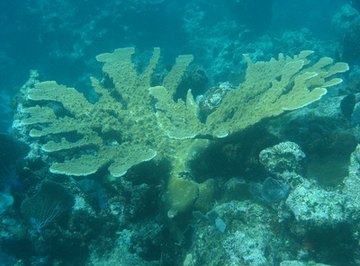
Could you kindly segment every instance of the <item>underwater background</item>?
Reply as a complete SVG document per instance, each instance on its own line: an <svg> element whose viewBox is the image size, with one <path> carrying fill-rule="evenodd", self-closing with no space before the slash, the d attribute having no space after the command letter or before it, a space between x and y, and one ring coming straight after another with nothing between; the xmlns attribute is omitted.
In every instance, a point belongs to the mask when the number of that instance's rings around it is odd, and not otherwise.
<svg viewBox="0 0 360 266"><path fill-rule="evenodd" d="M327 265L345 266L360 265L360 88L360 0L212 0L124 0L95 1L91 0L1 0L0 5L0 237L0 265L177 265L192 266L213 265L288 266Z"/></svg>

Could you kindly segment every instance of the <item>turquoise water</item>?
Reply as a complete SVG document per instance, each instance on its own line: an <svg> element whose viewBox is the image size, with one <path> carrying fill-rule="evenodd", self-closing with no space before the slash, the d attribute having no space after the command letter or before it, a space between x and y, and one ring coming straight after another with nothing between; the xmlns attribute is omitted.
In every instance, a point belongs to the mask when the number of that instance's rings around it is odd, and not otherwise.
<svg viewBox="0 0 360 266"><path fill-rule="evenodd" d="M0 265L180 265L191 266L214 265L330 265L343 266L360 265L360 149L358 145L360 138L360 1L332 0L227 0L199 1L171 0L93 1L2 0L0 8ZM298 86L310 93L322 87L322 96L308 100L306 94L291 94ZM288 101L280 107L280 95ZM43 81L56 81L61 86ZM282 63L270 65L275 59Z"/></svg>

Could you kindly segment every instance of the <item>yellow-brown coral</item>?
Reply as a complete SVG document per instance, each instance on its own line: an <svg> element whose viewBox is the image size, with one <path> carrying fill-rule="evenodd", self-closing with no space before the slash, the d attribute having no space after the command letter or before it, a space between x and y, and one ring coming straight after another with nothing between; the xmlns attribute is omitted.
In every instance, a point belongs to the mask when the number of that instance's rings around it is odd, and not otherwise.
<svg viewBox="0 0 360 266"><path fill-rule="evenodd" d="M320 99L326 93L326 89L343 81L332 76L348 70L347 63L333 63L332 59L325 57L313 65L308 58L312 52L304 51L293 57L286 57L280 54L277 60L273 58L269 61L253 63L245 56L248 66L244 82L225 96L218 108L203 121L199 119L198 106L189 89L185 100L174 100L174 95L186 69L193 59L192 55L183 55L178 57L175 64L159 86L152 87L151 80L155 68L160 58L160 48L155 48L147 66L143 72L139 73L131 59L135 52L134 48L122 48L110 53L100 54L95 58L103 64L104 82L91 77L92 85L99 98L95 103L91 103L76 89L60 85L53 81L40 82L26 89L23 108L19 108L18 123L32 137L39 138L44 152L53 155L50 168L52 173L81 176L92 174L106 167L113 178L122 176L134 165L154 158L171 162L172 170L166 195L170 218L191 208L205 206L210 200L214 185L212 180L200 185L194 181L183 177L189 178L188 162L208 145L209 141L235 133L258 122L264 118L278 115L287 110L298 109Z"/></svg>

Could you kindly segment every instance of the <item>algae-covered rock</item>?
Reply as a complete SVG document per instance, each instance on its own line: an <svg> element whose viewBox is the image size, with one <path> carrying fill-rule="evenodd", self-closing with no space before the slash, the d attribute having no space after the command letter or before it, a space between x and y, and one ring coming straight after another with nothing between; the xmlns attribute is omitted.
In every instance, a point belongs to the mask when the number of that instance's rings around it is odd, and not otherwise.
<svg viewBox="0 0 360 266"><path fill-rule="evenodd" d="M247 200L243 201L233 201L217 205L201 219L198 220L193 223L194 232L192 236L192 244L186 255L184 255L184 265L200 266L203 265L245 265L249 266L276 265L278 261L282 261L292 256L296 256L296 249L299 248L298 244L288 235L274 229L276 213L268 211L266 207L250 201ZM221 220L221 225L218 224Z"/></svg>
<svg viewBox="0 0 360 266"><path fill-rule="evenodd" d="M304 153L296 143L287 141L289 142L283 142L276 145L272 147L265 149L260 152L259 157L260 162L265 168L269 173L279 175L283 174L285 172L290 172L301 173L302 167L302 162L306 156Z"/></svg>

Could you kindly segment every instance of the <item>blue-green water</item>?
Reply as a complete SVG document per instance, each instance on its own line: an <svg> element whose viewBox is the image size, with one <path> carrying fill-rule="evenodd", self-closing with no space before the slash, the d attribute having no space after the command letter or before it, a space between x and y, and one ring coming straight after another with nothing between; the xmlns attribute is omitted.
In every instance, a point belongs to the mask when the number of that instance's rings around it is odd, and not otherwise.
<svg viewBox="0 0 360 266"><path fill-rule="evenodd" d="M334 0L217 0L209 1L171 0L93 1L2 0L0 7L0 265L180 265L191 266L214 265L282 265L360 265L360 149L357 145L360 140L360 1ZM272 95L260 91L259 84L270 90L283 81L293 65L286 64L268 80L275 67L261 68L250 87L247 82L251 63L281 59L279 53L301 61L300 66L281 89L281 95L289 96L304 74L320 78L304 81L305 90L312 91L319 87L329 87L327 93L313 103L294 108L270 108ZM194 60L182 72L166 103L161 102L160 89L147 87L170 84L167 79L178 55L193 55ZM129 60L117 58L115 63L97 55L126 47L134 47L136 51ZM244 96L233 91L248 89L256 92L243 98L242 106L222 107L232 102L228 95ZM152 58L155 46L161 48L161 54L148 79L141 76ZM194 128L192 123L205 128L216 112L226 110L218 124L211 124L211 130ZM306 68L324 56L334 59L322 67ZM81 158L88 159L65 170L58 165ZM336 71L330 67L335 62L346 62L350 68ZM53 86L53 92L41 81L53 80L69 88ZM121 82L147 93L141 96L121 86ZM296 57L303 50L315 51L309 58ZM332 75L343 80L329 85ZM53 148L47 144L65 144L69 147ZM244 119L245 126L238 128L236 119ZM174 192L171 187L174 173L176 185ZM135 75L125 72L133 66ZM249 105L254 99L263 104ZM294 95L294 102L305 98Z"/></svg>

